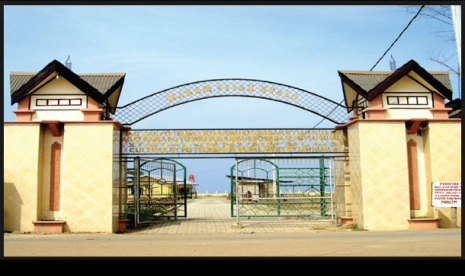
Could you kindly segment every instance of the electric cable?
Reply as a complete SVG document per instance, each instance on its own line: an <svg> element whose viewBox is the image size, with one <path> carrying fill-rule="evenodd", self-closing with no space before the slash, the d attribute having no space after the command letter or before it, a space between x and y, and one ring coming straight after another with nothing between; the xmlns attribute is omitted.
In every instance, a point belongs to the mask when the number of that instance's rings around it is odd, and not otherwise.
<svg viewBox="0 0 465 276"><path fill-rule="evenodd" d="M422 5L418 12L417 13L410 21L408 24L399 35L391 45L385 52L372 68L369 70L372 71L384 57L394 45L402 35L409 27L411 24L416 18L420 13L422 9L423 9L425 5Z"/></svg>
<svg viewBox="0 0 465 276"><path fill-rule="evenodd" d="M425 5L422 5L416 15L414 16L403 30L391 45L385 52L381 57L370 70L371 71L373 70L384 57L399 39L402 35L409 27L411 24L416 18L420 13L422 9L423 9ZM313 128L315 128L327 118L323 118L321 121L316 124ZM328 117L334 110L327 115ZM344 100L343 100L340 103L341 105Z"/></svg>
<svg viewBox="0 0 465 276"><path fill-rule="evenodd" d="M312 129L314 129L321 123L325 120L326 120L326 117L323 118L323 119L314 126L313 127ZM336 110L337 106L327 115L326 116L328 117L330 115ZM344 103L344 98L343 100L338 104L342 104L343 101Z"/></svg>

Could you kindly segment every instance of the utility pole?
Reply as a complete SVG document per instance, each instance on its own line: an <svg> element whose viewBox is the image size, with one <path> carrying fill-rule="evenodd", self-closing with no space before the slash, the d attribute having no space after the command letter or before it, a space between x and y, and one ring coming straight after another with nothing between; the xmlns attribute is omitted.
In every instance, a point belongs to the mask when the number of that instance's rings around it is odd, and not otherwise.
<svg viewBox="0 0 465 276"><path fill-rule="evenodd" d="M461 76L461 6L459 5L451 5L451 9L452 17L454 28L455 35L457 48L459 63L459 72Z"/></svg>

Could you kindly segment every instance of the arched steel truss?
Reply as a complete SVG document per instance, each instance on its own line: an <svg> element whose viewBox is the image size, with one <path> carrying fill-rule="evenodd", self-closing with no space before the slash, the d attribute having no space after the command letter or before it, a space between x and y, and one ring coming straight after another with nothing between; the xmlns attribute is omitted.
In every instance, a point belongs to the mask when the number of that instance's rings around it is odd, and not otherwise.
<svg viewBox="0 0 465 276"><path fill-rule="evenodd" d="M116 108L116 114L112 117L125 125L131 125L141 120L164 110L183 104L204 99L220 97L249 97L265 99L288 104L309 111L337 124L342 124L348 122L349 115L345 106L324 97L302 89L287 85L268 81L249 79L213 79L184 84L161 91L152 94L123 106Z"/></svg>

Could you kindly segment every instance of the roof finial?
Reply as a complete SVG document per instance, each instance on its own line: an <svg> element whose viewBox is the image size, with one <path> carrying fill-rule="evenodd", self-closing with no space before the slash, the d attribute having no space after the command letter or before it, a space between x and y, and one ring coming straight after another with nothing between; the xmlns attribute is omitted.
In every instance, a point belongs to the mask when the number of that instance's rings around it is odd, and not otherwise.
<svg viewBox="0 0 465 276"><path fill-rule="evenodd" d="M70 55L68 55L68 59L66 60L65 65L67 68L71 70L72 68L72 63L70 59Z"/></svg>
<svg viewBox="0 0 465 276"><path fill-rule="evenodd" d="M391 71L394 71L396 68L396 63L392 55L391 54L391 58L389 62Z"/></svg>

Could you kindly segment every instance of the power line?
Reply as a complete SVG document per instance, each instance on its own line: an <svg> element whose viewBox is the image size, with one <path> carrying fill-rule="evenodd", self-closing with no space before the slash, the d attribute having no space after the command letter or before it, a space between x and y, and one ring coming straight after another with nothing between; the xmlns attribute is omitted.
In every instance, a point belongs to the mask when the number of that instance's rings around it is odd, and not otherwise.
<svg viewBox="0 0 465 276"><path fill-rule="evenodd" d="M425 5L422 5L421 7L415 16L414 16L403 30L391 45L385 52L372 68L370 70L371 72L384 57L394 45L402 35L409 27L411 24L416 18L420 13L422 9L423 9ZM316 124L313 128L314 128L324 121L327 118L323 118L321 121ZM333 110L327 115L328 116L335 111ZM345 100L342 100L341 103L342 105L342 102Z"/></svg>
<svg viewBox="0 0 465 276"><path fill-rule="evenodd" d="M395 40L391 45L385 52L372 68L369 70L371 71L376 67L378 63L382 60L387 53L394 45L402 35L409 27L411 24L420 13L422 9L423 9L425 5L422 5L418 12L417 13L410 21L408 24Z"/></svg>
<svg viewBox="0 0 465 276"><path fill-rule="evenodd" d="M325 117L321 120L314 126L313 127L312 129L316 128L317 126L325 120L326 120L329 115L330 115L336 110L337 106L330 112L330 113L325 116L327 117ZM343 101L344 103L344 98L340 103L341 105Z"/></svg>

